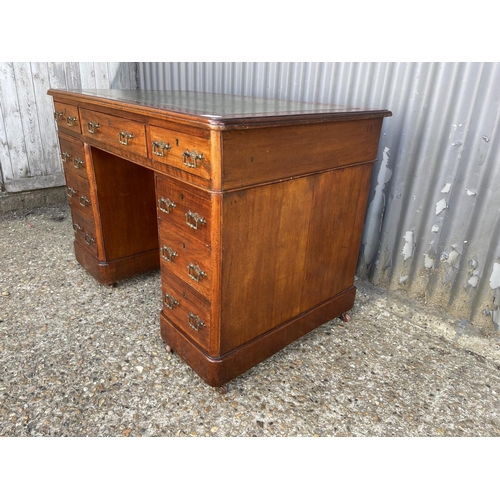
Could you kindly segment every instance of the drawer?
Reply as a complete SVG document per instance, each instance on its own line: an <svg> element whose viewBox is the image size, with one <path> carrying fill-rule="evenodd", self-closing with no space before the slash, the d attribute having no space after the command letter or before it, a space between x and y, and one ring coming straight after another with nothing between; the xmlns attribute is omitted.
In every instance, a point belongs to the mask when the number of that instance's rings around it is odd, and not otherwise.
<svg viewBox="0 0 500 500"><path fill-rule="evenodd" d="M107 114L85 109L80 110L83 127L83 135L103 142L109 145L122 149L123 151L135 153L143 156L147 156L145 133L145 125L140 122L122 118Z"/></svg>
<svg viewBox="0 0 500 500"><path fill-rule="evenodd" d="M178 280L170 274L162 272L162 294L163 312L173 323L195 342L202 347L207 350L209 349L209 341L211 326L210 304L206 302L202 296L188 286Z"/></svg>
<svg viewBox="0 0 500 500"><path fill-rule="evenodd" d="M90 187L87 180L80 176L75 174L67 167L64 169L66 180L66 188L68 200L70 205L84 212L89 218L93 218L92 211L92 206L90 194Z"/></svg>
<svg viewBox="0 0 500 500"><path fill-rule="evenodd" d="M258 128L249 130L230 130L222 132L222 154L224 161L222 176L222 189L227 190L324 171L343 166L373 162L377 156L382 118L303 125L293 125L281 127Z"/></svg>
<svg viewBox="0 0 500 500"><path fill-rule="evenodd" d="M54 101L54 116L59 130L70 130L81 134L81 127L79 118L78 107Z"/></svg>
<svg viewBox="0 0 500 500"><path fill-rule="evenodd" d="M176 231L167 221L159 219L159 242L161 262L162 268L166 271L174 274L183 281L190 285L206 297L210 297L212 278L210 256L211 252L210 247L191 237L188 233Z"/></svg>
<svg viewBox="0 0 500 500"><path fill-rule="evenodd" d="M210 140L182 133L169 129L151 126L150 131L151 143L150 156L153 160L171 165L203 178L207 179L211 179L210 162Z"/></svg>
<svg viewBox="0 0 500 500"><path fill-rule="evenodd" d="M176 181L165 176L156 175L156 188L157 210L158 217L164 220L183 233L187 233L194 238L202 242L206 245L210 245L211 223L211 199L210 194L198 189Z"/></svg>
<svg viewBox="0 0 500 500"><path fill-rule="evenodd" d="M84 148L83 144L79 141L66 136L64 138L61 134L59 137L62 165L82 177L87 178L87 168L85 160Z"/></svg>
<svg viewBox="0 0 500 500"><path fill-rule="evenodd" d="M93 220L73 207L71 210L71 214L73 222L73 228L75 236L75 240L90 253L97 258L97 246L95 228Z"/></svg>

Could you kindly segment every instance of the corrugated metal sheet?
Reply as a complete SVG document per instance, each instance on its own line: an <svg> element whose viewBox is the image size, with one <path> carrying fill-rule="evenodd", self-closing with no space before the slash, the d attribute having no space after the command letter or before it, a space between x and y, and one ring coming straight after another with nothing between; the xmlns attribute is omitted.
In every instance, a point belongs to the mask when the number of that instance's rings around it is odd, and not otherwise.
<svg viewBox="0 0 500 500"><path fill-rule="evenodd" d="M0 62L0 191L15 192L65 185L65 181L60 160L56 126L53 117L53 109L52 98L46 94L49 88L67 89L118 88L137 88L136 63L90 62L13 62Z"/></svg>
<svg viewBox="0 0 500 500"><path fill-rule="evenodd" d="M138 63L139 89L183 89L391 109L393 117L384 120L377 164L375 168L358 269L358 274L369 277L372 282L394 289L401 288L431 304L442 306L465 322L470 321L490 331L500 325L500 196L498 189L500 178L499 120L500 92L500 64L496 63Z"/></svg>

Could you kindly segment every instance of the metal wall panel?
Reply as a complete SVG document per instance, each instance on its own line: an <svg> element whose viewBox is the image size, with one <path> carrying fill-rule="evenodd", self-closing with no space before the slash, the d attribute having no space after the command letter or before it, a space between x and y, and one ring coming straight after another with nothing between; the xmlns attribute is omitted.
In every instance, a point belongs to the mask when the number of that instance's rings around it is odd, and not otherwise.
<svg viewBox="0 0 500 500"><path fill-rule="evenodd" d="M136 63L86 62L77 63L69 62L18 62L14 63L0 62L0 191L15 192L65 185L59 153L56 125L53 116L52 98L46 94L49 88L67 89L116 88L137 88Z"/></svg>
<svg viewBox="0 0 500 500"><path fill-rule="evenodd" d="M357 274L387 287L407 290L411 296L420 298L431 304L442 306L465 324L470 321L491 331L500 325L500 160L499 140L500 64L496 63L138 63L139 89L183 89L391 109L393 117L385 119L374 174Z"/></svg>

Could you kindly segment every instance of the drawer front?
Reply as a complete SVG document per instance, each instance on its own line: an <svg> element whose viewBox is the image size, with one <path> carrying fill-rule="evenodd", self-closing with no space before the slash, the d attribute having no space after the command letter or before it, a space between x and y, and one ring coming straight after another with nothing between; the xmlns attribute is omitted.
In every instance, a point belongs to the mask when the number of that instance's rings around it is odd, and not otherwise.
<svg viewBox="0 0 500 500"><path fill-rule="evenodd" d="M71 171L86 179L87 177L87 168L85 158L83 143L69 137L62 137L60 134L59 138L61 154L61 159L64 167Z"/></svg>
<svg viewBox="0 0 500 500"><path fill-rule="evenodd" d="M157 212L158 217L172 225L175 229L188 234L193 238L200 241L206 245L210 245L211 223L211 203L210 194L203 191L176 181L166 177L156 175L156 184Z"/></svg>
<svg viewBox="0 0 500 500"><path fill-rule="evenodd" d="M147 156L145 134L145 127L143 123L106 114L86 109L80 109L84 137L90 137L121 149L125 152L130 152L145 156Z"/></svg>
<svg viewBox="0 0 500 500"><path fill-rule="evenodd" d="M165 314L172 322L195 342L208 351L211 326L210 306L199 294L167 272L162 272L162 294L163 310Z"/></svg>
<svg viewBox="0 0 500 500"><path fill-rule="evenodd" d="M194 288L206 297L210 297L212 278L210 262L210 247L191 237L188 233L176 231L167 221L159 219L159 237L160 255L162 267L166 271L174 274L179 278Z"/></svg>
<svg viewBox="0 0 500 500"><path fill-rule="evenodd" d="M222 133L222 153L224 160L222 176L222 188L226 190L318 172L349 165L373 162L377 155L382 122L382 118L353 121L349 121L245 130L230 130Z"/></svg>
<svg viewBox="0 0 500 500"><path fill-rule="evenodd" d="M97 258L97 245L95 229L93 219L90 218L76 209L72 208L71 213L73 224L73 228L75 236L75 240L90 253Z"/></svg>
<svg viewBox="0 0 500 500"><path fill-rule="evenodd" d="M78 107L54 101L54 116L59 130L70 130L81 134L81 126L79 118Z"/></svg>
<svg viewBox="0 0 500 500"><path fill-rule="evenodd" d="M84 212L89 218L93 218L92 211L92 204L90 194L90 188L87 180L80 176L74 174L67 166L64 170L66 179L66 188L68 200L70 205Z"/></svg>
<svg viewBox="0 0 500 500"><path fill-rule="evenodd" d="M186 171L194 175L207 179L211 179L210 162L210 142L209 140L163 128L151 126L150 131L151 142L150 156L153 160L168 164Z"/></svg>

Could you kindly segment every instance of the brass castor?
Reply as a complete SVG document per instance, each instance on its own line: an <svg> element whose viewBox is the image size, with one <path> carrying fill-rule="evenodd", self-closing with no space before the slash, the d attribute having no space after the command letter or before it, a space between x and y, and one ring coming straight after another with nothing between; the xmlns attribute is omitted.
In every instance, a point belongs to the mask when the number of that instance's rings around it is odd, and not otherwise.
<svg viewBox="0 0 500 500"><path fill-rule="evenodd" d="M171 346L167 345L165 345L165 349L167 353L173 353L173 350Z"/></svg>
<svg viewBox="0 0 500 500"><path fill-rule="evenodd" d="M346 313L342 313L339 317L342 321L346 323L351 321L351 317L350 314Z"/></svg>
<svg viewBox="0 0 500 500"><path fill-rule="evenodd" d="M217 389L219 393L223 395L227 393L228 390L226 385L223 385L217 388Z"/></svg>

